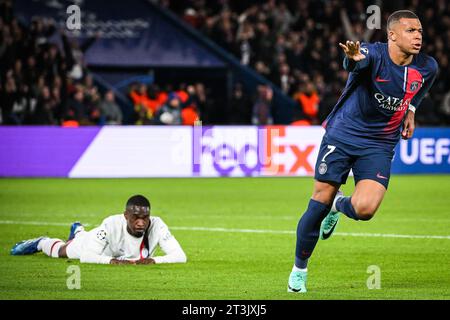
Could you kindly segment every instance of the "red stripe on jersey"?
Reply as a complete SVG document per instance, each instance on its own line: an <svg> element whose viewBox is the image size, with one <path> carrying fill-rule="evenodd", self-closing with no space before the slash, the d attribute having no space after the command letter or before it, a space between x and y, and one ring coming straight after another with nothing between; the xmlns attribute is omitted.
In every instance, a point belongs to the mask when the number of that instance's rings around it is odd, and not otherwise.
<svg viewBox="0 0 450 320"><path fill-rule="evenodd" d="M403 108L399 108L400 110L394 112L394 113L387 125L384 131L391 131L395 130L399 127L404 116L412 100L415 95L420 89L423 83L423 77L420 72L415 69L408 67L407 72L406 88L404 96L402 100L402 106L406 106Z"/></svg>
<svg viewBox="0 0 450 320"><path fill-rule="evenodd" d="M140 246L140 258L141 260L147 258L145 257L144 257L142 253L143 253L143 248L144 250L145 246L144 240L143 240Z"/></svg>

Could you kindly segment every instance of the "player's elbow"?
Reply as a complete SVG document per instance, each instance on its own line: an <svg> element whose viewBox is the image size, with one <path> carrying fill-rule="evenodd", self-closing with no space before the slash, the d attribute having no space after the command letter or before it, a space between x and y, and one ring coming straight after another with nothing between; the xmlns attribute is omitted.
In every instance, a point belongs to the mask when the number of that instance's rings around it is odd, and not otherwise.
<svg viewBox="0 0 450 320"><path fill-rule="evenodd" d="M178 251L172 252L164 256L159 257L155 257L153 258L157 264L164 263L186 263L187 261L187 257L185 253L181 250L176 250Z"/></svg>
<svg viewBox="0 0 450 320"><path fill-rule="evenodd" d="M187 257L186 255L183 251L181 252L180 253L177 260L178 263L186 263L187 261Z"/></svg>
<svg viewBox="0 0 450 320"><path fill-rule="evenodd" d="M174 262L177 263L186 263L187 261L187 257L183 250L179 250L176 254L174 258Z"/></svg>

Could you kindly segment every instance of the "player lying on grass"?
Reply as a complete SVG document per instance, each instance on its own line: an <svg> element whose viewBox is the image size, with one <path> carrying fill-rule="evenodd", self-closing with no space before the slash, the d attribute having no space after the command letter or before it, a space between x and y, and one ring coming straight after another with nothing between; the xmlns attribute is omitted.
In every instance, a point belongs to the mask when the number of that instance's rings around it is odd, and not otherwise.
<svg viewBox="0 0 450 320"><path fill-rule="evenodd" d="M100 226L89 231L85 231L83 225L77 222L72 225L67 242L57 239L45 237L21 241L11 249L11 255L22 255L31 254L41 251L50 257L61 258L79 259L82 263L113 264L139 264L172 263L185 263L187 259L185 254L178 242L170 232L166 224L158 217L150 216L150 203L144 196L134 195L127 201L124 213L106 218ZM158 244L165 254L164 256L152 257Z"/></svg>
<svg viewBox="0 0 450 320"><path fill-rule="evenodd" d="M387 20L388 43L367 43L360 46L359 42L348 41L340 45L345 53L344 68L350 72L346 87L337 103L325 122L326 132L323 138L316 164L314 190L306 211L298 222L295 262L288 281L288 292L306 292L307 264L319 238L328 239L334 231L339 218L339 211L354 220L370 220L380 205L388 186L393 151L400 138L408 139L412 137L414 130L414 112L432 85L438 70L437 62L431 57L420 52L422 41L422 26L417 16L412 11L402 10L393 13ZM338 191L341 184L345 183L352 168L356 185L354 192L350 197L345 197Z"/></svg>

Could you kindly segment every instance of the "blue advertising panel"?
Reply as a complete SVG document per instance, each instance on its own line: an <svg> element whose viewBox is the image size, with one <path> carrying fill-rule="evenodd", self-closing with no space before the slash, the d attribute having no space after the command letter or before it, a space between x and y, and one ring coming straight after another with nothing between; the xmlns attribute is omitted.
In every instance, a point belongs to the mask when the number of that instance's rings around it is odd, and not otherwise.
<svg viewBox="0 0 450 320"><path fill-rule="evenodd" d="M401 140L396 148L392 168L392 173L412 174L421 173L450 173L450 128L419 128L415 130L413 138L409 140Z"/></svg>

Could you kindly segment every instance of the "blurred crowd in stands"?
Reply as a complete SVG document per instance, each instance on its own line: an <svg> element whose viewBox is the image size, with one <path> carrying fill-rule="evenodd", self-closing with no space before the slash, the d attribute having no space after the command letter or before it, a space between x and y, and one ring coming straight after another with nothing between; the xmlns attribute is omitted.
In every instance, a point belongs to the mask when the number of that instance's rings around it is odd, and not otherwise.
<svg viewBox="0 0 450 320"><path fill-rule="evenodd" d="M450 2L445 0L375 1L358 0L354 1L272 0L259 1L253 0L223 0L214 2L203 0L161 0L159 4L173 11L224 49L234 54L243 64L253 68L271 81L299 103L293 117L301 123L320 124L333 107L344 87L348 76L342 67L343 54L337 43L347 40L357 40L369 42L381 41L386 42L385 24L390 13L401 8L412 10L418 14L424 27L424 45L422 50L437 59L440 69L440 73L430 94L424 100L416 115L419 124L430 125L450 125L450 68L449 64L450 40ZM366 8L374 4L379 5L383 13L381 18L382 28L370 30L366 26Z"/></svg>
<svg viewBox="0 0 450 320"><path fill-rule="evenodd" d="M130 86L129 96L133 103L135 109L135 113L132 122L136 124L145 125L149 124L162 125L195 125L200 119L201 112L205 110L207 101L204 84L200 83L193 85L182 84L175 90L171 88L161 89L158 85L152 84L148 85L144 83L135 83Z"/></svg>
<svg viewBox="0 0 450 320"><path fill-rule="evenodd" d="M1 107L0 123L10 125L30 124L39 125L72 125L102 124L111 121L121 122L114 102L114 96L112 92L108 92L102 97L87 70L83 60L83 54L95 41L94 37L81 44L68 38L63 30L58 30L53 21L43 18L35 18L30 24L26 26L19 22L13 13L12 2L7 0L1 0L0 5L0 94ZM58 37L63 49L58 46L56 42L49 41L53 37ZM108 118L109 114L113 114L113 119Z"/></svg>
<svg viewBox="0 0 450 320"><path fill-rule="evenodd" d="M0 124L9 125L51 125L74 126L87 125L154 124L191 125L198 121L201 110L205 113L212 108L206 98L206 91L202 82L187 86L183 84L178 88L174 89L170 87L168 91L160 90L157 85L133 84L129 87L128 97L134 108L133 113L128 121L124 122L123 110L116 101L114 92L96 85L93 76L87 68L82 55L94 43L98 35L80 43L67 37L64 30L58 30L53 20L37 17L28 26L19 22L13 12L12 1L0 0Z"/></svg>
<svg viewBox="0 0 450 320"><path fill-rule="evenodd" d="M345 85L348 75L342 68L343 55L337 43L349 40L386 41L384 26L389 13L399 8L389 8L389 3L383 2L382 30L369 30L366 26L366 8L375 1L337 1L287 0L283 1L229 0L212 1L200 0L153 0L162 6L179 14L181 18L235 56L242 64L252 68L294 99L298 106L294 111L293 123L303 125L320 124L332 109ZM0 0L0 124L12 125L27 124L58 125L70 126L116 124L180 124L191 125L201 121L208 124L214 122L209 116L214 108L214 98L202 82L161 87L155 84L135 83L128 88L128 97L134 108L133 116L124 122L123 108L117 102L113 91L97 86L83 59L85 53L99 35L81 43L67 37L64 30L58 30L52 21L44 18L35 18L30 25L24 25L17 20L13 12L11 0ZM404 0L400 7L413 10L419 15L424 26L424 50L438 61L440 73L431 91L417 111L416 119L420 125L450 125L450 68L449 64L450 40L450 2L443 0ZM249 95L238 82L234 87L224 123L235 124L273 124L273 88L260 84L255 94Z"/></svg>

